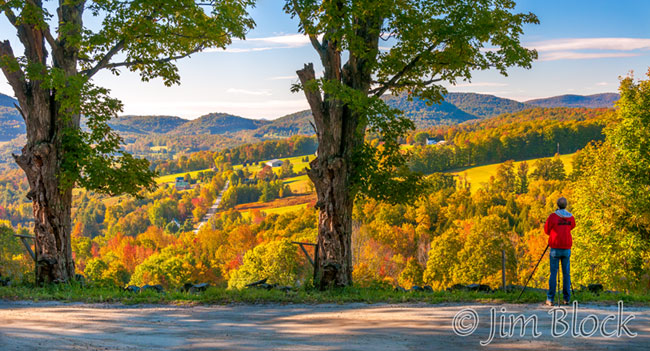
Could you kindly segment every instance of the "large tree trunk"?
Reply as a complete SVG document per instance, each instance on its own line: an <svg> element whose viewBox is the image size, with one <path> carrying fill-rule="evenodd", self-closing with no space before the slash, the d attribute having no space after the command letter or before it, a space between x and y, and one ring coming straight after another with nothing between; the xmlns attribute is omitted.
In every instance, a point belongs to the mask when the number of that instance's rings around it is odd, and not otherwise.
<svg viewBox="0 0 650 351"><path fill-rule="evenodd" d="M35 223L34 229L35 241L35 275L37 283L66 282L74 278L75 271L72 255L70 234L71 230L71 213L72 193L71 189L61 191L57 176L59 172L58 158L59 148L55 143L42 142L37 144L29 143L22 149L22 154L16 157L16 161L26 173L30 188L27 197L32 200Z"/></svg>
<svg viewBox="0 0 650 351"><path fill-rule="evenodd" d="M319 210L318 233L318 261L315 285L322 289L334 286L352 286L352 220L353 206L357 190L353 180L357 171L354 158L363 144L367 120L327 91L314 88L312 83L316 79L313 64L307 64L297 73L313 115L318 142L318 157L310 163L309 176L315 186L318 199L316 206ZM379 35L383 21L381 17L375 14L362 20L357 19L356 37L363 38L367 52L361 56L349 51L348 60L343 66L341 59L341 48L337 45L334 33L339 28L329 29L332 40L324 38L321 44L314 35L310 35L310 41L319 54L324 70L323 78L328 81L337 83L367 95L370 88L372 53L377 56ZM344 3L339 1L338 6L342 9Z"/></svg>
<svg viewBox="0 0 650 351"><path fill-rule="evenodd" d="M19 110L25 120L27 139L27 144L23 147L21 155L14 155L16 162L25 171L30 187L27 197L31 200L33 205L35 245L35 273L36 283L68 282L74 278L75 272L71 246L71 216L72 190L70 186L62 187L60 183L61 163L64 158L62 143L64 128L80 128L80 114L75 111L61 111L61 103L56 97L60 92L45 83L44 79L29 77L19 71L3 66L3 71L13 89L20 104ZM50 46L53 53L52 66L62 71L67 79L77 76L78 47L66 44L66 38L73 38L81 32L84 1L72 1L61 5L58 9L59 20L66 25L60 29L58 42L49 37ZM38 25L16 22L19 37L25 48L25 56L30 64L37 68L42 67L43 76L50 74L47 48L45 44L45 34ZM8 41L0 43L0 55L16 60ZM76 96L62 96L60 100L80 98ZM34 6L42 7L42 1L35 1ZM71 90L71 94L80 94Z"/></svg>
<svg viewBox="0 0 650 351"><path fill-rule="evenodd" d="M21 155L14 155L16 162L25 172L30 188L26 196L32 201L34 218L35 254L35 276L37 284L68 282L74 278L75 272L71 246L71 218L72 188L65 189L61 187L59 180L61 161L64 155L61 144L62 130L67 126L72 126L77 118L62 118L59 114L59 105L53 96L56 92L42 86L40 82L36 81L31 84L25 99L21 102L21 112L25 118L27 134L27 144L23 147Z"/></svg>
<svg viewBox="0 0 650 351"><path fill-rule="evenodd" d="M351 112L343 103L325 95L324 102L320 94L313 91L306 91L307 100L312 108L319 142L317 158L311 162L308 175L314 184L318 200L316 206L319 210L318 229L318 254L315 284L321 289L336 286L352 286L352 216L354 200L356 195L351 179L354 170L353 159L354 153L365 137L359 130L360 117ZM315 78L313 65L309 64L297 72L303 84Z"/></svg>
<svg viewBox="0 0 650 351"><path fill-rule="evenodd" d="M318 156L310 165L311 169L309 175L315 186L318 199L317 206L319 210L318 227L318 262L316 282L321 289L332 286L346 286L352 284L352 250L351 246L352 226L352 215L354 195L350 193L349 180L349 159L336 152L340 145L327 141L319 143Z"/></svg>

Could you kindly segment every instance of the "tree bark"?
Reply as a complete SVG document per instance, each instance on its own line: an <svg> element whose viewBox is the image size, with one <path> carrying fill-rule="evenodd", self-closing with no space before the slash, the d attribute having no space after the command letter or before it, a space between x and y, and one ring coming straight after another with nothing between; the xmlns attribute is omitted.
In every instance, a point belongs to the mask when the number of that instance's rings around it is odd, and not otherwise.
<svg viewBox="0 0 650 351"><path fill-rule="evenodd" d="M30 186L27 196L32 201L35 224L34 228L35 242L35 275L37 283L67 282L74 278L75 272L72 254L70 233L71 229L71 215L72 189L61 191L57 177L59 170L57 154L60 154L60 147L54 143L44 142L36 144L28 142L20 156L14 156L16 161L25 172Z"/></svg>

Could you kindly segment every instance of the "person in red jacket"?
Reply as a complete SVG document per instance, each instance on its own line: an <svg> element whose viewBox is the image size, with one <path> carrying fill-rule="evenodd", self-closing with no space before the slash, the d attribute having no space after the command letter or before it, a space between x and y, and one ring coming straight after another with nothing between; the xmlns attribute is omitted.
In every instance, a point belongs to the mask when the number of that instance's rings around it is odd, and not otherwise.
<svg viewBox="0 0 650 351"><path fill-rule="evenodd" d="M566 210L568 203L566 198L562 197L557 200L557 210L549 216L544 225L544 231L549 237L548 243L550 248L550 270L549 287L546 304L552 306L556 291L557 274L560 262L562 266L562 276L563 280L562 284L563 290L562 294L564 304L568 304L571 296L570 259L572 243L571 231L576 225L575 220L572 214Z"/></svg>

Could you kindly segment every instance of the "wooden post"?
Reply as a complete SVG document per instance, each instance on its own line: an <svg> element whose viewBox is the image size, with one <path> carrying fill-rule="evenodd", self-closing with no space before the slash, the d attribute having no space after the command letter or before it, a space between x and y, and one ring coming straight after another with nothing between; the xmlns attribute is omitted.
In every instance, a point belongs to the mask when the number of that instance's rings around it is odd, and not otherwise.
<svg viewBox="0 0 650 351"><path fill-rule="evenodd" d="M505 250L502 249L502 286L504 293L506 290L506 276L505 269L506 269L505 265L506 261L505 254Z"/></svg>
<svg viewBox="0 0 650 351"><path fill-rule="evenodd" d="M316 244L315 249L314 265L313 276L313 281L314 287L316 284L318 279L319 259L319 246L317 245Z"/></svg>
<svg viewBox="0 0 650 351"><path fill-rule="evenodd" d="M309 261L313 268L313 281L315 285L317 277L318 276L319 254L319 249L317 244L298 242L293 242L291 243L299 245L302 251ZM313 260L305 248L304 245L313 246L314 246L315 250Z"/></svg>
<svg viewBox="0 0 650 351"><path fill-rule="evenodd" d="M14 236L19 238L23 244L32 259L36 262L35 252L31 249L31 245L27 242L27 239L35 240L33 236L26 235L14 234Z"/></svg>

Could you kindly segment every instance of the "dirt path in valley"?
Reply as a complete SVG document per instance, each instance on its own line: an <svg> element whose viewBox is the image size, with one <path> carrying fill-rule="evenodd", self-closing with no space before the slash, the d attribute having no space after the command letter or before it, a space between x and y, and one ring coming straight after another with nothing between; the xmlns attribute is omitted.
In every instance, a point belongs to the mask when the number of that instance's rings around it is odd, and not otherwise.
<svg viewBox="0 0 650 351"><path fill-rule="evenodd" d="M569 334L556 338L551 335L551 316L548 308L537 304L517 305L425 304L407 305L369 304L321 305L243 305L183 307L171 306L124 306L120 305L14 302L0 301L0 350L289 350L422 350L493 349L558 350L562 349L583 350L650 350L650 307L624 307L623 317L635 315L626 325L637 337L603 337L598 333L590 338L573 338ZM489 338L492 306L498 321L500 315L522 314L526 317L537 316L539 337L532 337L532 327L527 328L525 337L518 336L520 328L515 328L514 337L499 338L498 333L488 346L483 347L478 343ZM470 336L462 337L455 334L452 325L455 315L465 308L474 308L480 321L476 330ZM578 312L578 321L592 313L601 321L608 315L617 315L617 306L583 305ZM605 331L616 331L617 320L610 320L606 325ZM565 321L571 322L572 313L569 308ZM586 329L591 329L590 322L585 324ZM467 319L462 325L471 326Z"/></svg>

